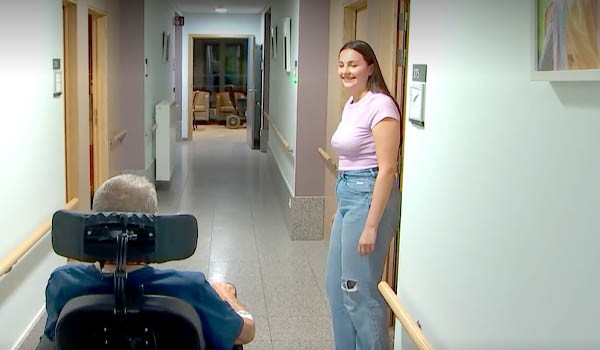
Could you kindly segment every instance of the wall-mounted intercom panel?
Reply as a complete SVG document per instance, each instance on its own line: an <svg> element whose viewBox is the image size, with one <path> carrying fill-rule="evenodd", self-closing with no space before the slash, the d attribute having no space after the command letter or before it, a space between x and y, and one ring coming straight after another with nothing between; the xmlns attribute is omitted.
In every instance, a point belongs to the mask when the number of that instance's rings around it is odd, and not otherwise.
<svg viewBox="0 0 600 350"><path fill-rule="evenodd" d="M61 65L61 60L58 58L54 58L52 62L53 64L53 96L55 97L59 97L62 93L62 87L63 83Z"/></svg>
<svg viewBox="0 0 600 350"><path fill-rule="evenodd" d="M424 127L425 100L426 88L426 83L427 65L421 64L413 64L412 81L409 86L409 90L408 94L409 100L409 121L414 125L420 127Z"/></svg>

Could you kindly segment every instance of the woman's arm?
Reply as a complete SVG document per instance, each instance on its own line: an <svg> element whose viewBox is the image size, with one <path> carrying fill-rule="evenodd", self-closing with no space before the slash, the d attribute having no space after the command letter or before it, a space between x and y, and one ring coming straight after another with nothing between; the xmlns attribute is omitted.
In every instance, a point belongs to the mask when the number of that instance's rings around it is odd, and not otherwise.
<svg viewBox="0 0 600 350"><path fill-rule="evenodd" d="M377 230L379 223L387 204L394 178L397 172L397 162L400 140L400 126L399 121L391 117L382 120L373 127L372 131L375 144L376 154L379 170L374 186L371 205L363 231L359 240L358 250L360 255L369 255L374 249L377 236Z"/></svg>

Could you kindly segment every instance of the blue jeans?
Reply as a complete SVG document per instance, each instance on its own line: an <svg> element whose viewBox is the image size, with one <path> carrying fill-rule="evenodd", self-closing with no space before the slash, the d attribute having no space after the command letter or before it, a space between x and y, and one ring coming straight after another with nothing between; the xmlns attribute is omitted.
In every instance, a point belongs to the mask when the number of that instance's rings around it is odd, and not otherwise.
<svg viewBox="0 0 600 350"><path fill-rule="evenodd" d="M377 285L381 280L390 240L398 230L400 197L397 177L393 182L387 206L379 223L374 251L365 257L358 254L358 242L365 225L367 216L370 208L377 168L361 170L340 171L336 184L336 191L338 206L331 231L326 276L326 288L332 317L335 346L337 350L387 350L390 346L388 332L387 305L378 290Z"/></svg>

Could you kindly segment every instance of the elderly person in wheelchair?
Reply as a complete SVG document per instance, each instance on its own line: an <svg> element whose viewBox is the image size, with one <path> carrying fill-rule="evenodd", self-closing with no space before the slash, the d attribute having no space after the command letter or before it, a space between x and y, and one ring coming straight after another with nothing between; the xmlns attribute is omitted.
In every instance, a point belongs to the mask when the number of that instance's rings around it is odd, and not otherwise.
<svg viewBox="0 0 600 350"><path fill-rule="evenodd" d="M192 215L156 215L158 206L155 188L147 179L136 175L124 174L108 179L97 191L93 200L93 213L58 211L53 217L52 240L55 252L63 256L92 264L73 263L57 268L51 275L46 288L47 321L38 349L235 349L254 340L255 328L252 316L237 299L235 288L230 284L219 282L209 283L202 272L167 270L158 269L145 264L188 258L195 252L197 237L197 221Z"/></svg>

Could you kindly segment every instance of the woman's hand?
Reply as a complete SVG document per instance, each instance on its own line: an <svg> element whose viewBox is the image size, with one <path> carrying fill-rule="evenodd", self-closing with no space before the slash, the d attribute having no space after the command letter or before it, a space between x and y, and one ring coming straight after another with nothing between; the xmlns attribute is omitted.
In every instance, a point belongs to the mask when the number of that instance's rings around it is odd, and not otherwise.
<svg viewBox="0 0 600 350"><path fill-rule="evenodd" d="M359 240L358 245L358 249L359 255L364 256L368 255L374 250L377 236L377 230L374 228L365 228L362 233Z"/></svg>

